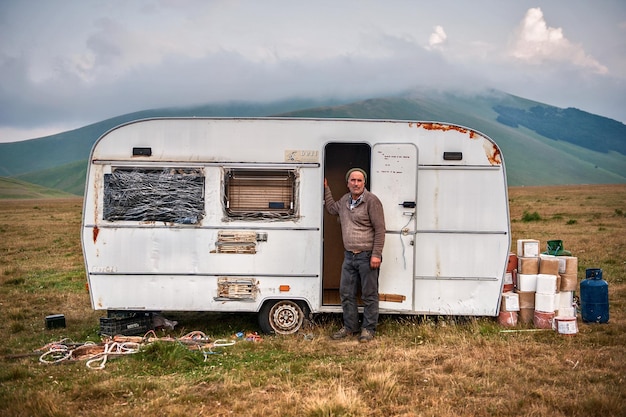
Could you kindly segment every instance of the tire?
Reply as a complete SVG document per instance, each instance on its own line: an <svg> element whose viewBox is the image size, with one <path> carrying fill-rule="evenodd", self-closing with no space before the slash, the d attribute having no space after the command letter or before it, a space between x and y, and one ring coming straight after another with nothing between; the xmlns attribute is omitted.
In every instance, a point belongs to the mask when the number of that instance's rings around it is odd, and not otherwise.
<svg viewBox="0 0 626 417"><path fill-rule="evenodd" d="M259 312L258 318L260 327L263 333L268 334L277 334L286 335L296 333L301 329L302 325L309 314L309 310L305 303L300 303L290 300L280 300L276 301L269 301L264 304Z"/></svg>

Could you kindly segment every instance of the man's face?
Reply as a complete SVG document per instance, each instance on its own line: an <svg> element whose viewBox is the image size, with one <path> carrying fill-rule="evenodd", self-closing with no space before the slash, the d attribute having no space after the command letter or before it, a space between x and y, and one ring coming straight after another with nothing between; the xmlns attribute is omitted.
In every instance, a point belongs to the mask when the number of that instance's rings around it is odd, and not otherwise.
<svg viewBox="0 0 626 417"><path fill-rule="evenodd" d="M357 171L353 171L350 175L348 179L347 185L350 192L353 196L357 196L363 193L365 185L365 181L364 176L361 172Z"/></svg>

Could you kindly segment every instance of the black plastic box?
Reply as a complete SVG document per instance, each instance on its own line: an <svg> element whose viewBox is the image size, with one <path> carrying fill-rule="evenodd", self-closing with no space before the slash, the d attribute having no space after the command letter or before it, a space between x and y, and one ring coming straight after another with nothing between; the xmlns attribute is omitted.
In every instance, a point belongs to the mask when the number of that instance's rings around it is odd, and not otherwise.
<svg viewBox="0 0 626 417"><path fill-rule="evenodd" d="M104 317L100 318L100 334L108 336L123 335L127 336L134 335L143 335L153 328L153 319L151 313L147 313L143 314L139 314L135 316L122 318L114 317Z"/></svg>
<svg viewBox="0 0 626 417"><path fill-rule="evenodd" d="M62 314L57 314L53 315L50 315L45 317L46 327L48 329L63 328L67 327L66 326L65 316Z"/></svg>

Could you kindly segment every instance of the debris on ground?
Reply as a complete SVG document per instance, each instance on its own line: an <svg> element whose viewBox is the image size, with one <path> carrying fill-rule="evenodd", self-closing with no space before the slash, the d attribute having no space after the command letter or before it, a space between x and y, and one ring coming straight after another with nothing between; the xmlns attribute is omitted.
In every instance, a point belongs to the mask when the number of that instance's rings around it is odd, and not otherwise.
<svg viewBox="0 0 626 417"><path fill-rule="evenodd" d="M169 342L182 344L191 350L196 350L203 353L205 362L209 355L219 353L213 350L234 345L237 341L223 339L211 340L205 333L198 331L193 331L181 337L173 337L169 336L159 337L151 330L143 336L129 336L117 335L113 337L104 337L101 343L90 342L76 343L68 339L64 339L50 343L35 351L40 354L39 361L44 364L57 364L65 361L80 360L85 360L87 368L97 370L104 369L108 358L138 353L143 347L155 342ZM257 333L249 333L244 340L257 341L261 340Z"/></svg>

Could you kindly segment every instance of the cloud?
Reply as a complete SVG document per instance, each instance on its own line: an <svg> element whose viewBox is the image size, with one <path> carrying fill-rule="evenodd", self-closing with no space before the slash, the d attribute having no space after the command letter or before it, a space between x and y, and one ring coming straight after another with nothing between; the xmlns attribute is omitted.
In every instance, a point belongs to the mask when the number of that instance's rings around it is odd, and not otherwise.
<svg viewBox="0 0 626 417"><path fill-rule="evenodd" d="M0 142L12 142L37 138L44 137L75 129L82 127L82 124L72 125L67 125L55 124L44 127L32 128L24 128L0 127Z"/></svg>
<svg viewBox="0 0 626 417"><path fill-rule="evenodd" d="M447 39L447 35L442 26L438 25L434 27L434 32L430 35L429 40L429 45L427 49L434 49L441 48L445 44Z"/></svg>
<svg viewBox="0 0 626 417"><path fill-rule="evenodd" d="M565 37L561 28L553 28L548 26L544 18L541 8L530 8L527 12L520 25L511 54L516 59L532 64L543 64L550 61L555 62L569 63L577 67L587 68L598 74L608 74L608 68L586 53L581 45L573 44Z"/></svg>
<svg viewBox="0 0 626 417"><path fill-rule="evenodd" d="M495 88L551 104L571 105L624 120L624 67L623 6L612 10L575 2L570 13L559 16L565 29L548 27L542 9L491 4L488 14L478 3L460 7L457 14L447 13L449 7L436 1L426 7L410 1L402 8L371 0L338 2L326 0L310 5L280 0L246 3L226 1L175 0L44 2L34 10L27 1L0 0L0 130L0 142L12 136L22 138L29 127L82 125L126 113L153 108L236 101L267 101L298 97L346 99L391 94L421 86L442 89ZM587 14L586 25L575 25L572 16ZM585 39L585 48L566 39L565 32L573 39ZM558 6L545 5L545 14L558 13ZM593 50L594 58L584 51ZM485 24L476 25L479 17Z"/></svg>

